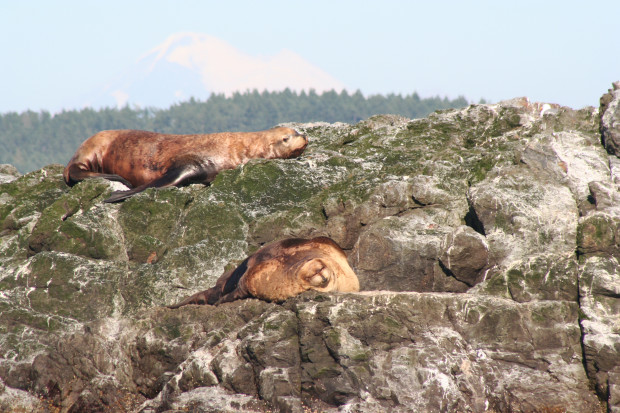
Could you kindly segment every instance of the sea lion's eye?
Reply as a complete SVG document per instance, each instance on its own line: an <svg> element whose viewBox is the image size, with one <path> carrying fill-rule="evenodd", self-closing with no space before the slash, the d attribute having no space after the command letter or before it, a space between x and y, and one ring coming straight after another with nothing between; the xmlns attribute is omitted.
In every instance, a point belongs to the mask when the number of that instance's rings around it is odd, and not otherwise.
<svg viewBox="0 0 620 413"><path fill-rule="evenodd" d="M290 140L290 136L286 136L283 138L283 142L288 142Z"/></svg>

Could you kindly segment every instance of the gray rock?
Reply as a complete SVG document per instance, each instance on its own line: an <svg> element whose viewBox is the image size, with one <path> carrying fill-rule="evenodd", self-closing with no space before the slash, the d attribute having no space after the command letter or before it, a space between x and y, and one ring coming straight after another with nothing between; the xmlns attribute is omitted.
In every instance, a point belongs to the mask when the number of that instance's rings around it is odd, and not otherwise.
<svg viewBox="0 0 620 413"><path fill-rule="evenodd" d="M602 142L608 152L617 156L620 154L620 82L614 82L612 89L609 89L608 93L602 96L600 100L600 107L599 112L601 120L600 127Z"/></svg>
<svg viewBox="0 0 620 413"><path fill-rule="evenodd" d="M16 179L21 175L15 167L11 165L7 164L0 164L0 183L7 183L12 181Z"/></svg>
<svg viewBox="0 0 620 413"><path fill-rule="evenodd" d="M61 164L0 182L0 409L58 411L279 411L374 412L379 411L566 412L620 411L620 353L618 263L620 252L620 161L612 149L616 95L614 90L604 101L599 117L592 107L579 110L531 102L525 98L434 113L427 118L411 120L389 115L376 116L356 124L290 124L310 136L310 145L300 160L257 160L219 175L211 185L146 191L120 204L102 204L114 186L103 179L83 182L69 189L63 182ZM344 248L364 290L358 294L305 294L278 305L251 299L215 307L188 306L174 311L163 307L213 284L217 278L265 243L286 237L307 237L329 235Z"/></svg>
<svg viewBox="0 0 620 413"><path fill-rule="evenodd" d="M452 233L447 235L442 245L442 251L439 256L439 262L443 269L459 281L464 283L470 287L478 283L483 275L482 271L488 265L489 259L489 247L484 236L475 231L473 228L464 225L456 228Z"/></svg>
<svg viewBox="0 0 620 413"><path fill-rule="evenodd" d="M54 352L36 357L28 375L34 379L33 390L53 400L62 409L93 409L102 406L124 406L146 412L200 406L206 410L239 408L250 412L268 405L278 411L302 411L304 404L311 409L357 411L541 411L559 407L568 412L595 411L599 401L590 390L582 364L577 303L557 301L539 301L522 304L510 300L466 294L369 292L357 294L330 295L309 293L290 300L283 306L263 303L253 299L216 307L185 307L179 310L153 309L120 326L112 319L89 324L88 331L61 339Z"/></svg>

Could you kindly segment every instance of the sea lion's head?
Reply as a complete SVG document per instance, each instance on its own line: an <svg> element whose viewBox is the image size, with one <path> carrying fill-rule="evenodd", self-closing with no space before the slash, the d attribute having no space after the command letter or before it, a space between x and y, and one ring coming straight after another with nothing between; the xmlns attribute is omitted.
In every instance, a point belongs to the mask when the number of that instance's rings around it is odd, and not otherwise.
<svg viewBox="0 0 620 413"><path fill-rule="evenodd" d="M282 127L271 129L268 136L272 154L273 154L273 158L285 158L283 159L299 157L305 149L308 143L308 139L306 135L299 133L292 128Z"/></svg>

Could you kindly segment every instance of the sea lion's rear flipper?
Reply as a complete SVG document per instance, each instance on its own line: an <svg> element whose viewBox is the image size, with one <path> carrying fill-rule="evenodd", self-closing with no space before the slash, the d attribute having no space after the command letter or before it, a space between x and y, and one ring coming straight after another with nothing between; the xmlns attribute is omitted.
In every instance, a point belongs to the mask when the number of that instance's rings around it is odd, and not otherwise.
<svg viewBox="0 0 620 413"><path fill-rule="evenodd" d="M242 298L246 298L250 296L243 287L238 284L240 280L247 270L248 264L251 257L248 257L237 267L226 272L218 278L215 285L209 289L190 296L179 303L168 307L172 309L178 308L185 305L192 304L200 304L217 305L223 302L227 302Z"/></svg>
<svg viewBox="0 0 620 413"><path fill-rule="evenodd" d="M176 309L186 305L194 304L197 305L218 305L227 302L235 301L236 300L250 297L251 295L239 288L228 294L222 295L220 286L216 285L216 286L188 297L176 304L166 307L172 309Z"/></svg>
<svg viewBox="0 0 620 413"><path fill-rule="evenodd" d="M195 183L202 183L206 184L212 181L217 173L215 166L210 160L204 161L192 157L175 161L173 165L160 177L152 181L127 191L116 191L107 199L103 202L110 203L117 202L125 199L148 188L160 188L172 186L180 186Z"/></svg>
<svg viewBox="0 0 620 413"><path fill-rule="evenodd" d="M215 304L216 305L237 300L248 298L252 297L252 295L239 285L236 289L231 292L220 297Z"/></svg>
<svg viewBox="0 0 620 413"><path fill-rule="evenodd" d="M186 298L180 302L176 304L166 307L172 309L176 309L183 306L191 304L202 305L208 304L209 305L214 305L218 299L220 297L221 293L217 286L204 291L195 294Z"/></svg>

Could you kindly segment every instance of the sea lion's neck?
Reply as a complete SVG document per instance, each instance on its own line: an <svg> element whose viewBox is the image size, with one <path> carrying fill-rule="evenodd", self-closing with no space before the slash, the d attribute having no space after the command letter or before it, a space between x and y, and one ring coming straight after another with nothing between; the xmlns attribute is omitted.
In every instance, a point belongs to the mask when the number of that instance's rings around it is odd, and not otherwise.
<svg viewBox="0 0 620 413"><path fill-rule="evenodd" d="M228 140L227 150L228 154L226 161L226 168L234 168L240 165L247 163L249 160L259 158L271 159L277 157L272 145L266 144L262 137L255 133L249 133L245 134L239 134L236 136L231 136Z"/></svg>

